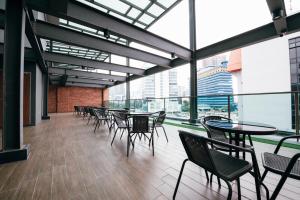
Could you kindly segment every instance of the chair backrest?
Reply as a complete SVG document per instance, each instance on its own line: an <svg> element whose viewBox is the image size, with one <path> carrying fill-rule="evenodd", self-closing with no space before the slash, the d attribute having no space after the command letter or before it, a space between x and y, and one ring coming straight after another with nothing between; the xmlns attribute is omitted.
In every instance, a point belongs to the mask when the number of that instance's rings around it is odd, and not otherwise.
<svg viewBox="0 0 300 200"><path fill-rule="evenodd" d="M162 125L165 119L166 115L167 114L163 111L162 115L161 112L158 117L157 117L155 121L156 125Z"/></svg>
<svg viewBox="0 0 300 200"><path fill-rule="evenodd" d="M136 133L145 133L149 132L149 118L150 117L141 115L137 115L132 117L132 128L131 132Z"/></svg>
<svg viewBox="0 0 300 200"><path fill-rule="evenodd" d="M207 121L212 120L222 120L231 121L231 119L220 116L204 116L206 117L202 117L200 120L201 125L204 127L207 132L209 138L210 138L221 141L226 141L227 139L225 132L216 129L208 128L208 126L206 124Z"/></svg>
<svg viewBox="0 0 300 200"><path fill-rule="evenodd" d="M128 120L126 112L116 112L118 111L112 113L112 114L116 123L118 127L120 126L124 126L124 125L128 126Z"/></svg>
<svg viewBox="0 0 300 200"><path fill-rule="evenodd" d="M182 143L187 154L189 160L194 163L207 170L212 171L210 172L217 171L214 169L216 169L213 161L207 144L207 140L204 137L187 132L179 130L179 135Z"/></svg>

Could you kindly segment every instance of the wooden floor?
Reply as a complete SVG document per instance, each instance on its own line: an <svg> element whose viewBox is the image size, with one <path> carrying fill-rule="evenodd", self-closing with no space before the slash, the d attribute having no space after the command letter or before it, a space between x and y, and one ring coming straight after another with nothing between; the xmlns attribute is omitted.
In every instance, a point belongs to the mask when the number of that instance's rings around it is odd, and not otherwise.
<svg viewBox="0 0 300 200"><path fill-rule="evenodd" d="M51 120L45 121L34 127L26 127L24 131L24 140L26 144L31 144L30 160L0 165L0 199L39 199L43 200L52 199L66 200L71 199L86 199L90 200L97 199L131 199L155 199L159 200L171 199L182 162L186 156L179 139L176 127L165 125L170 141L167 143L162 133L155 141L155 154L153 158L151 150L144 141L137 141L135 149L130 152L129 158L126 157L126 137L116 139L113 146L109 146L112 136L104 125L94 134L92 125L86 125L87 121L70 114L57 114L51 116ZM216 180L211 184L207 183L203 170L189 162L184 172L177 199L226 199L228 191L224 182L219 189ZM300 181L288 180L278 198L300 200ZM253 178L249 175L244 175L241 182L243 199L255 199L255 188ZM260 143L254 143L259 161L261 151L273 151L274 146ZM268 187L273 191L279 177L269 173L265 181ZM297 151L285 148L281 153L289 155ZM234 193L233 199L237 198L235 185L233 182Z"/></svg>

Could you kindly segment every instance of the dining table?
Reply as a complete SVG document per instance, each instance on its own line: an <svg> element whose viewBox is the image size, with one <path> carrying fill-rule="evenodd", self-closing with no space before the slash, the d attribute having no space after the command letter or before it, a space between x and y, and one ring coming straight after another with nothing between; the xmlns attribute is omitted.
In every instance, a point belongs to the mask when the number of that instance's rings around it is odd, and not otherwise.
<svg viewBox="0 0 300 200"><path fill-rule="evenodd" d="M252 142L251 136L256 135L256 136L263 135L270 135L274 134L278 131L276 127L273 126L268 124L255 122L245 121L224 120L208 120L207 122L206 120L206 125L210 128L229 133L230 134L235 134L231 137L233 140L235 145L240 146L240 142L241 138L245 138L246 134L249 138L251 144ZM236 153L236 157L239 157L239 152L237 149ZM244 136L242 137L239 136Z"/></svg>

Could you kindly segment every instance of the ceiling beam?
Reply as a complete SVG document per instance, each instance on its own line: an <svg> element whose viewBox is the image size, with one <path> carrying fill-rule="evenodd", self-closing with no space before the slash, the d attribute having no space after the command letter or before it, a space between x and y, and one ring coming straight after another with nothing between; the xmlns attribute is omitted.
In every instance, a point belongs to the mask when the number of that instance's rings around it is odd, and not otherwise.
<svg viewBox="0 0 300 200"><path fill-rule="evenodd" d="M70 76L86 78L103 79L108 80L121 81L125 81L126 79L126 77L113 75L97 73L93 72L88 72L84 71L74 70L59 68L49 67L48 70L49 74L54 74L65 75L63 74Z"/></svg>
<svg viewBox="0 0 300 200"><path fill-rule="evenodd" d="M105 88L105 85L93 84L82 83L78 83L66 82L66 84L64 85L69 86L73 86L84 87L99 88Z"/></svg>
<svg viewBox="0 0 300 200"><path fill-rule="evenodd" d="M44 22L40 21L34 22L34 29L36 34L40 37L58 41L65 43L92 49L109 52L118 55L131 58L150 63L156 64L160 66L168 67L171 60L164 57L160 56L137 49L116 43L103 39L83 33L66 28Z"/></svg>
<svg viewBox="0 0 300 200"><path fill-rule="evenodd" d="M287 31L286 13L285 5L284 0L267 0L267 2L270 12L271 13L275 28L277 32L277 34L282 35Z"/></svg>
<svg viewBox="0 0 300 200"><path fill-rule="evenodd" d="M45 60L53 62L68 64L75 65L91 67L97 69L109 70L118 72L127 73L138 75L143 75L145 70L143 69L135 68L122 65L114 64L100 61L96 60L87 59L79 57L62 54L56 53L44 52L43 56Z"/></svg>
<svg viewBox="0 0 300 200"><path fill-rule="evenodd" d="M91 79L77 78L68 77L67 82L82 83L94 84L109 85L113 85L114 83L115 82L107 81L99 80L95 79Z"/></svg>
<svg viewBox="0 0 300 200"><path fill-rule="evenodd" d="M38 1L34 0L27 0L27 5L30 7L48 14L60 17L95 29L103 31L105 29L110 31L116 35L147 46L169 53L173 53L179 57L186 60L190 60L191 56L191 52L189 49L175 43L131 24L119 19L118 18L98 10L82 3L72 0L67 1L63 1L62 6L58 8L49 4L53 1L51 0L42 0Z"/></svg>

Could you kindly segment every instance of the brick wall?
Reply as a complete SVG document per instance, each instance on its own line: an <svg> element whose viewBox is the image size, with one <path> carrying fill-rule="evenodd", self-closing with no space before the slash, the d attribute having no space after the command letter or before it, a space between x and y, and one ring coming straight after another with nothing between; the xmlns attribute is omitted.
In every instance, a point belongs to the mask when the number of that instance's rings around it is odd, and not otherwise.
<svg viewBox="0 0 300 200"><path fill-rule="evenodd" d="M58 112L58 113L63 112L72 112L74 109L74 105L82 105L97 106L101 106L102 102L102 89L98 88L73 87L60 87L51 86L49 87L48 100L48 109L49 113Z"/></svg>

